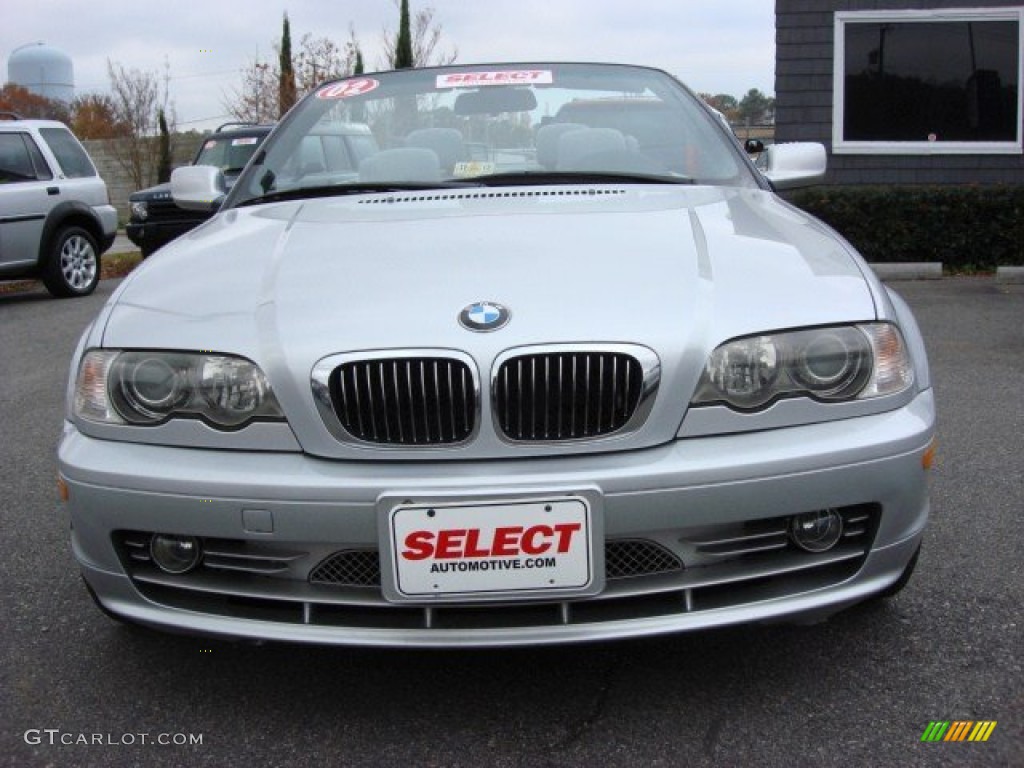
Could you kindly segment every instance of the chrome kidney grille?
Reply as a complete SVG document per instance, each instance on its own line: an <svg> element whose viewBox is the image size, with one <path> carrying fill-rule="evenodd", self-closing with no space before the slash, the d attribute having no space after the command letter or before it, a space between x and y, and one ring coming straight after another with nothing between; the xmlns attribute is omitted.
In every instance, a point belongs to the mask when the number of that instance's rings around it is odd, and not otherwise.
<svg viewBox="0 0 1024 768"><path fill-rule="evenodd" d="M509 440L517 442L538 442L588 439L606 436L621 431L633 418L648 389L647 372L638 357L625 351L613 349L581 350L551 349L516 355L499 363L493 382L494 419L500 433Z"/></svg>
<svg viewBox="0 0 1024 768"><path fill-rule="evenodd" d="M474 361L462 353L446 350L414 350L332 356L319 362L312 373L312 385L316 404L327 427L339 441L385 447L454 447L472 439L478 428L481 390ZM493 421L498 435L510 443L536 443L595 439L631 431L641 425L651 409L660 374L659 360L650 349L634 345L611 344L588 348L557 346L521 348L504 353L494 362L491 389Z"/></svg>
<svg viewBox="0 0 1024 768"><path fill-rule="evenodd" d="M382 445L411 446L453 445L463 442L471 436L475 429L476 397L473 372L467 362L447 357L407 357L350 361L335 367L327 380L334 412L343 429L356 440Z"/></svg>

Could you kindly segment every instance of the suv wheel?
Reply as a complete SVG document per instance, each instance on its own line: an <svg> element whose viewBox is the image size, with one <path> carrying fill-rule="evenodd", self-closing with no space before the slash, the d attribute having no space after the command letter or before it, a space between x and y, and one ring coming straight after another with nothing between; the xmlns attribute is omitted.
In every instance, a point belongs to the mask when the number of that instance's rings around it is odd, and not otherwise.
<svg viewBox="0 0 1024 768"><path fill-rule="evenodd" d="M99 280L100 268L100 259L96 242L92 235L82 227L70 226L59 230L53 240L46 261L42 277L45 287L54 297L71 297L88 295L93 292Z"/></svg>

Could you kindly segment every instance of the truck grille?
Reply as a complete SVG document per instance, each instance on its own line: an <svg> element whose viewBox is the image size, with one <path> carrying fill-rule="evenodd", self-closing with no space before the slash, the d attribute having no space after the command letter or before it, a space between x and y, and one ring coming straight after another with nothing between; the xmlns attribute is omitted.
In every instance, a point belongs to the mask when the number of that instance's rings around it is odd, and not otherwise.
<svg viewBox="0 0 1024 768"><path fill-rule="evenodd" d="M407 357L350 361L336 367L329 379L330 398L336 417L346 432L359 441L383 445L429 446L458 444L468 439L474 431L476 418L476 396L473 374L468 364L458 359L439 357Z"/></svg>
<svg viewBox="0 0 1024 768"><path fill-rule="evenodd" d="M202 211L194 211L181 208L175 204L173 200L168 197L167 199L155 199L147 201L147 217L144 223L149 223L169 221L193 221L200 223L211 216L210 214Z"/></svg>
<svg viewBox="0 0 1024 768"><path fill-rule="evenodd" d="M601 437L622 430L636 413L650 382L646 382L645 368L637 358L625 351L597 350L592 351L554 350L517 355L501 363L494 380L494 401L495 421L501 431L509 440L527 442L573 440Z"/></svg>

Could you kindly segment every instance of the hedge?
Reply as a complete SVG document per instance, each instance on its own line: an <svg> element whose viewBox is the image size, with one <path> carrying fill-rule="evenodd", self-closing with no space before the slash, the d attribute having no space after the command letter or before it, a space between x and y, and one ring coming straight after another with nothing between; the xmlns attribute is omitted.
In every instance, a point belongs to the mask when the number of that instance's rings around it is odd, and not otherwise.
<svg viewBox="0 0 1024 768"><path fill-rule="evenodd" d="M828 223L845 237L871 262L942 262L945 269L955 271L988 271L1002 265L1024 265L1024 190L1023 186L950 186L816 187L787 195L791 202Z"/></svg>

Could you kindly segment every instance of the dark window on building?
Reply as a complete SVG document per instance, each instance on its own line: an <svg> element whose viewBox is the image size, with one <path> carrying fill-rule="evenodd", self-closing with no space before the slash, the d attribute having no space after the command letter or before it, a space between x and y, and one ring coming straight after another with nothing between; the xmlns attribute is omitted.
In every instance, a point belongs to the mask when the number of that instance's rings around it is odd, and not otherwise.
<svg viewBox="0 0 1024 768"><path fill-rule="evenodd" d="M866 142L883 144L916 143L934 146L979 143L1021 147L1020 76L1021 41L1020 19L961 19L911 20L894 16L891 20L880 20L877 13L867 19L845 18L836 28L842 35L841 79L841 133L837 133L837 143Z"/></svg>

